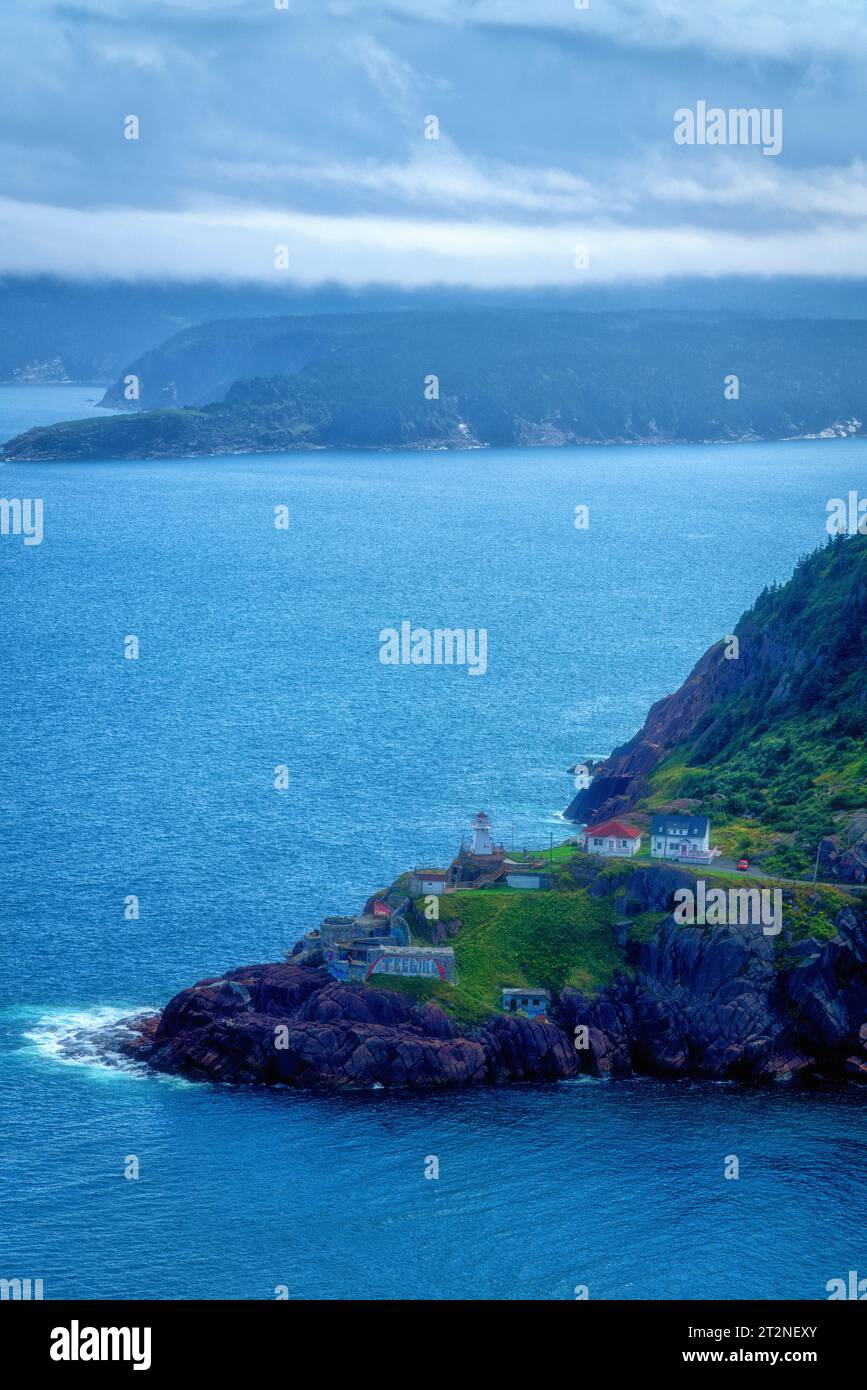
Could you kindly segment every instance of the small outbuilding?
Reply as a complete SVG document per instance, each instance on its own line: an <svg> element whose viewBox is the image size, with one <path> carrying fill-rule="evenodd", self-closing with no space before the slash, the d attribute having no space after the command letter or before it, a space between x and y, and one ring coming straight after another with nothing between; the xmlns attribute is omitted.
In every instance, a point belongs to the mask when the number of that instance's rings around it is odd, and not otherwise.
<svg viewBox="0 0 867 1390"><path fill-rule="evenodd" d="M411 875L410 892L413 897L444 894L449 879L449 871L445 869L436 869L418 868L413 870Z"/></svg>
<svg viewBox="0 0 867 1390"><path fill-rule="evenodd" d="M525 891L544 891L550 889L550 875L544 871L544 864L540 862L521 864L507 860L504 865L504 870L501 877L510 887Z"/></svg>
<svg viewBox="0 0 867 1390"><path fill-rule="evenodd" d="M545 1017L549 1011L551 1000L551 995L547 990L530 988L510 988L502 988L502 1009L506 1012L514 1014L521 1014L529 1018Z"/></svg>

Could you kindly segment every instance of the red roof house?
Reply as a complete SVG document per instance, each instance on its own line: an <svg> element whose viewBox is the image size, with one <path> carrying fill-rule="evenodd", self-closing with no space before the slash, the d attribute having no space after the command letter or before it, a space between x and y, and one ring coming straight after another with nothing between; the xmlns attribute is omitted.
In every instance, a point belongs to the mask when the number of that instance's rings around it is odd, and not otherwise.
<svg viewBox="0 0 867 1390"><path fill-rule="evenodd" d="M640 831L626 822L614 819L594 826L585 827L581 834L583 848L587 853L615 857L630 857L637 853L641 845L642 836Z"/></svg>

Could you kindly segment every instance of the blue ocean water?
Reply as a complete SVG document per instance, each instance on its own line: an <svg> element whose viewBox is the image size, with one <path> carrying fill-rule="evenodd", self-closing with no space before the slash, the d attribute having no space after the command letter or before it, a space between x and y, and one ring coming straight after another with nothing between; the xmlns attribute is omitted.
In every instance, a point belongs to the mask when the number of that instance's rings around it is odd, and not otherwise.
<svg viewBox="0 0 867 1390"><path fill-rule="evenodd" d="M360 1095L331 1097L207 1087L111 1068L68 1041L98 1021L163 1002L181 986L234 965L273 958L326 912L349 911L411 863L446 861L472 813L484 806L507 843L538 845L563 836L571 764L622 742L767 583L786 578L798 556L823 541L826 500L865 486L866 444L859 440L776 445L405 454L327 453L164 462L2 465L2 496L43 498L43 544L1 536L2 614L0 1091L3 1113L1 1275L44 1278L46 1297L268 1298L283 1284L293 1297L570 1298L579 1283L595 1298L823 1297L827 1280L867 1266L867 1114L862 1090L742 1092L726 1086L580 1083L446 1096ZM460 667L386 667L378 661L380 631L407 619L417 626L487 628L488 673L476 678ZM0 435L95 409L96 387L0 387ZM739 1155L741 1179L723 1181L723 1158ZM127 894L141 898L138 922L122 915ZM124 637L139 637L139 661L124 660ZM424 1180L425 1157L439 1156L440 1180ZM126 1156L139 1157L140 1180L123 1179ZM276 765L289 767L288 790L273 788ZM576 505L590 507L589 529L575 529ZM289 529L274 529L277 505L289 507Z"/></svg>

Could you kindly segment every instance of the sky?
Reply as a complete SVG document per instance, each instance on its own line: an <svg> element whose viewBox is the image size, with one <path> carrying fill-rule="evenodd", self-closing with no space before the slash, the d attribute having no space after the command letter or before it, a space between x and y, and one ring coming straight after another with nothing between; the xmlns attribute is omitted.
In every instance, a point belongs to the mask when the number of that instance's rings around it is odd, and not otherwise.
<svg viewBox="0 0 867 1390"><path fill-rule="evenodd" d="M0 272L54 273L72 277L216 279L262 282L530 287L732 275L867 276L867 0L591 0L585 9L572 0L72 0L3 0L0 40ZM678 144L676 112L696 110L710 107L776 110L782 149L767 155L760 144ZM124 138L130 115L138 118L138 139Z"/></svg>

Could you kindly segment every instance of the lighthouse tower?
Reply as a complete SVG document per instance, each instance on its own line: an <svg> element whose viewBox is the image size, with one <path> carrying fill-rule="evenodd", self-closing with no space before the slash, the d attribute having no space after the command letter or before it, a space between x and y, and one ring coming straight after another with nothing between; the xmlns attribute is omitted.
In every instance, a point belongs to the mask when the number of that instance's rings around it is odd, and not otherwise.
<svg viewBox="0 0 867 1390"><path fill-rule="evenodd" d="M490 856L494 853L491 838L491 823L489 818L485 813L480 811L474 818L472 822L472 831L471 854L479 856Z"/></svg>

